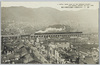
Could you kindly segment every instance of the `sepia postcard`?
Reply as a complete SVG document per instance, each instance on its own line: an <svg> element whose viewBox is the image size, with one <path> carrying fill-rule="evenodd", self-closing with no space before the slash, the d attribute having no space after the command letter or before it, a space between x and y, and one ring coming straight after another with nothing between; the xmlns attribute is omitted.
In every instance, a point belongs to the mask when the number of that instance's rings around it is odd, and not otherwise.
<svg viewBox="0 0 100 65"><path fill-rule="evenodd" d="M99 64L99 40L98 36L99 20L99 2L1 2L1 64Z"/></svg>

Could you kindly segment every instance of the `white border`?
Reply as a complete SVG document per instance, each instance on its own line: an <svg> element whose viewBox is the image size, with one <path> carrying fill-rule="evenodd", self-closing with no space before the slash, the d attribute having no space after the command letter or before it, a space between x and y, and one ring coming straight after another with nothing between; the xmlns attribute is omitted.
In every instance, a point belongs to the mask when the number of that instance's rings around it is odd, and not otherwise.
<svg viewBox="0 0 100 65"><path fill-rule="evenodd" d="M38 2L45 2L43 1L48 2L58 2L56 1L61 2L78 2L76 1L81 2L99 2L99 8L100 6L100 0L0 0L0 25L1 23L1 1L8 1L21 2L19 1L24 2L28 2L26 1L30 2L29 1L36 2L40 1ZM16 64L18 65L86 65L84 64ZM86 64L89 65L100 65L100 61L99 59L99 64ZM100 49L100 34L99 36L99 51ZM1 43L0 45L0 59L1 57ZM0 65L7 65L5 64L1 64L1 58L0 60ZM98 25L100 25L100 18L99 16L99 24ZM99 26L99 30L98 28L99 31L99 35L100 33L100 26ZM0 26L0 31L1 31L1 24ZM98 15L100 16L100 12L99 13ZM1 41L1 37L0 38L0 43ZM0 36L1 36L1 32L0 32ZM100 55L99 57L100 60ZM11 64L14 65L15 65L15 64ZM99 10L100 11L100 7ZM100 50L99 53L100 54ZM10 64L9 63L9 65L10 65Z"/></svg>

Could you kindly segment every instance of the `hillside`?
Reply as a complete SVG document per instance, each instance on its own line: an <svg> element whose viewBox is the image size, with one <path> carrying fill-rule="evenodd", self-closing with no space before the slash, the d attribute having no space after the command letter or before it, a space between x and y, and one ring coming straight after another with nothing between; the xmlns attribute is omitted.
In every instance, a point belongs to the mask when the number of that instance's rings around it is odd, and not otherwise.
<svg viewBox="0 0 100 65"><path fill-rule="evenodd" d="M53 25L57 25L59 24L64 25L70 27L72 28L70 29L74 29L70 31L72 31L75 30L76 32L76 30L81 31L85 33L97 33L98 31L98 21L97 23L98 19L97 14L98 11L94 10L87 10L71 11L59 11L59 10L47 7L35 8L31 9L33 8L19 7L2 7L1 10L1 28L2 34L29 34L34 33L39 30L43 30L47 27L48 28L49 26L53 27L57 27ZM88 17L87 15L88 13Z"/></svg>

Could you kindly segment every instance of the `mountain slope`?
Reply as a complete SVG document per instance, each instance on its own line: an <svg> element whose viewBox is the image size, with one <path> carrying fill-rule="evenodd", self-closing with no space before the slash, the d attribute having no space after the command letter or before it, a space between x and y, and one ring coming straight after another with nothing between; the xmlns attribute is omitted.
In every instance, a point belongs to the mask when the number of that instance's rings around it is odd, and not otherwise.
<svg viewBox="0 0 100 65"><path fill-rule="evenodd" d="M27 34L33 33L38 30L43 29L44 29L49 26L60 24L63 25L63 24L67 26L67 25L74 29L75 30L81 31L87 33L93 33L98 32L98 21L97 23L98 18L97 13L99 11L93 10L88 10L72 11L59 11L59 10L47 7L35 8L31 9L33 8L17 7L2 7L1 10L1 26L2 34L12 34L10 33L17 34L21 34L25 33L23 34L29 33ZM88 13L88 17L87 15ZM88 31L89 30L91 31Z"/></svg>

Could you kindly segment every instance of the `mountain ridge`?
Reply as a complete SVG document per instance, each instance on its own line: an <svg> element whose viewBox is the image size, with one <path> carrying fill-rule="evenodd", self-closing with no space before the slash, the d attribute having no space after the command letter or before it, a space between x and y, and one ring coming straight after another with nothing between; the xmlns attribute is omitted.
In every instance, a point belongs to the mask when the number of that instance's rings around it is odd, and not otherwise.
<svg viewBox="0 0 100 65"><path fill-rule="evenodd" d="M21 31L22 30L27 27L32 29L30 31L33 33L38 30L45 29L45 28L51 26L49 25L54 25L58 24L58 23L63 25L64 23L67 27L67 25L75 29L83 32L90 33L98 32L98 30L97 21L96 23L98 16L97 18L97 14L96 10L88 10L72 11L62 11L52 8L48 7L34 8L18 7L2 7L1 10L1 27L2 31L6 29L12 29L11 27L16 30L18 27ZM86 15L88 14L89 16ZM92 30L90 31L87 30ZM11 25L13 26L10 26Z"/></svg>

